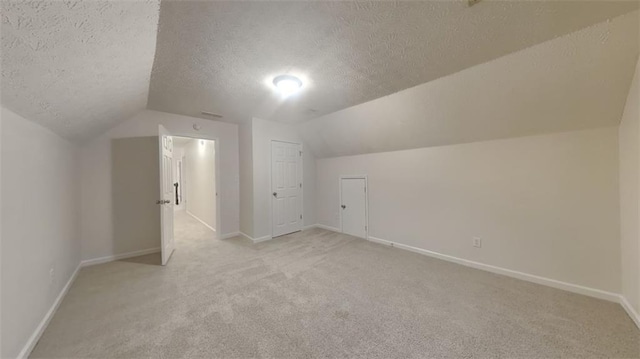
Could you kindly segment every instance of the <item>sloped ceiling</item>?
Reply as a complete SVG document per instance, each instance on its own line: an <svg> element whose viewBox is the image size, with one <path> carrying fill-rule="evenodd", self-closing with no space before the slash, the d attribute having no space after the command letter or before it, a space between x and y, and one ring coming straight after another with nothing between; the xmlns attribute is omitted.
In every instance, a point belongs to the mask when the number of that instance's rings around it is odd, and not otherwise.
<svg viewBox="0 0 640 359"><path fill-rule="evenodd" d="M26 118L44 125L66 138L81 141L94 136L146 108L150 76L154 57L159 13L159 0L113 1L3 1L0 6L2 19L1 30L2 62L1 101L2 105Z"/></svg>
<svg viewBox="0 0 640 359"><path fill-rule="evenodd" d="M424 84L303 123L297 126L305 142L318 157L330 157L443 145L615 125L620 121L639 51L639 15L636 11L503 57Z"/></svg>
<svg viewBox="0 0 640 359"><path fill-rule="evenodd" d="M632 1L483 1L469 8L466 1L339 1L288 2L162 1L157 51L150 87L149 108L203 118L201 111L218 113L231 122L255 117L286 122L300 122L397 92L566 34L633 10L638 4ZM268 83L274 76L283 73L301 74L308 79L305 90L297 96L284 101L273 92Z"/></svg>
<svg viewBox="0 0 640 359"><path fill-rule="evenodd" d="M72 140L85 141L146 108L199 117L201 111L217 112L229 121L241 121L256 117L287 122L300 123L415 86L434 80L632 11L639 6L636 1L483 1L469 8L466 0L447 1L271 2L178 1L140 0L133 1L81 0L49 1L2 1L1 5L1 104L9 109ZM619 56L609 59L591 47L610 46L613 33L602 33L589 44L564 49L557 45L545 56L580 62L586 57L572 57L572 51L583 51L582 56L594 56L584 64L556 65L545 57L535 62L555 68L556 79L543 73L547 70L540 66L541 78L524 78L513 84L505 80L504 86L519 85L532 99L517 98L517 93L504 93L515 101L553 106L563 94L537 96L532 90L541 88L543 79L568 91L586 85L592 96L603 93L599 112L608 124L613 110L619 103L619 94L628 65ZM462 124L443 116L435 123L430 114L429 134L415 131L410 118L400 119L394 143L407 142L393 146L374 134L386 125L358 129L364 143L357 149L349 147L326 149L332 142L313 142L321 154L351 153L520 134L488 123L474 138L464 126L454 130L447 122ZM284 101L266 84L274 75L288 72L307 76L305 91ZM551 120L548 127L533 121L531 132L586 125L572 121L559 125ZM603 82L613 93L595 89L592 81L606 77L606 72L592 73L588 71L611 71L611 78ZM463 88L456 96L470 108L479 99ZM522 78L517 68L531 65L523 58L508 73L516 80ZM592 102L585 109L585 123L595 123ZM323 137L334 132L329 115ZM567 96L585 98L587 90ZM501 105L496 101L477 106L494 107ZM447 95L428 93L433 99ZM399 133L410 132L408 141ZM314 119L305 129L318 125Z"/></svg>

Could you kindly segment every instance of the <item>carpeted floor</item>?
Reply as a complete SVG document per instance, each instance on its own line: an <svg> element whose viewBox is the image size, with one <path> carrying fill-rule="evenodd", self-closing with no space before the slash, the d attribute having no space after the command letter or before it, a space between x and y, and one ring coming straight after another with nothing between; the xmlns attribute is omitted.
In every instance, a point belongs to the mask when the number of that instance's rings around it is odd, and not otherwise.
<svg viewBox="0 0 640 359"><path fill-rule="evenodd" d="M188 215L180 215L176 223L177 248L167 267L158 266L159 256L153 255L84 268L33 352L31 357L98 358L248 358L252 357L273 358L349 357L374 358L471 358L531 358L640 357L640 333L619 305L461 266L340 234L314 229L256 244L240 238L214 241L212 232Z"/></svg>

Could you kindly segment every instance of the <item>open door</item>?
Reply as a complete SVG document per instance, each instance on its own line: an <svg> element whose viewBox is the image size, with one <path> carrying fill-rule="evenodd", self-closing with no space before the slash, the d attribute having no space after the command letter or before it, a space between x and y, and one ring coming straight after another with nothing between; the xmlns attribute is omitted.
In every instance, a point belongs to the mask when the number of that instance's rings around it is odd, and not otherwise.
<svg viewBox="0 0 640 359"><path fill-rule="evenodd" d="M174 189L173 182L173 163L172 159L173 153L173 138L163 126L159 124L159 135L160 187L160 198L157 203L160 205L161 227L161 249L162 265L166 265L174 249L174 242L173 219L174 221L173 204Z"/></svg>

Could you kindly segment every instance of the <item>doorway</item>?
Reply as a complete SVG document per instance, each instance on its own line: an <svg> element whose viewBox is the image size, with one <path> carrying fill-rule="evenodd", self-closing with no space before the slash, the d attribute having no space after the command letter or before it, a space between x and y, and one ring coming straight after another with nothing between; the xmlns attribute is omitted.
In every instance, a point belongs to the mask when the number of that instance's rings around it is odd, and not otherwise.
<svg viewBox="0 0 640 359"><path fill-rule="evenodd" d="M340 179L341 231L346 234L362 238L367 239L368 235L368 215L367 176L342 176Z"/></svg>
<svg viewBox="0 0 640 359"><path fill-rule="evenodd" d="M173 207L174 235L176 243L176 247L193 245L198 241L217 238L219 231L219 207L217 191L218 180L217 171L217 158L216 141L207 139L173 136L173 160L172 199L175 205Z"/></svg>

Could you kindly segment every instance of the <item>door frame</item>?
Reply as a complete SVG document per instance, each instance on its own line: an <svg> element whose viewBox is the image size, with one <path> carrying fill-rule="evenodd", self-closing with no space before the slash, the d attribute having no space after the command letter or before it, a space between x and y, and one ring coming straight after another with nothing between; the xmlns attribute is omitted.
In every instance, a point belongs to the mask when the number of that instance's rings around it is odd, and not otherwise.
<svg viewBox="0 0 640 359"><path fill-rule="evenodd" d="M222 232L221 210L222 204L222 200L220 194L220 150L219 152L220 144L218 138L204 135L200 135L190 134L186 135L178 134L173 134L172 137L178 137L189 138L195 140L205 140L214 141L215 157L215 190L216 196L215 200L216 206L216 226L215 235L213 239L220 239ZM185 166L184 155L183 158L183 167ZM185 212L186 210L186 202L185 204ZM183 199L184 197L184 191L183 193ZM186 165L188 166L188 162ZM185 184L185 188L187 187ZM187 197L187 201L189 200Z"/></svg>
<svg viewBox="0 0 640 359"><path fill-rule="evenodd" d="M304 154L303 144L301 143L291 141L275 139L271 139L269 142L269 155L270 153L268 169L269 175L269 186L268 190L269 202L269 217L271 230L270 233L271 238L274 238L273 211L273 200L271 194L273 190L273 175L272 171L273 159L273 142L278 142L299 145L300 151ZM302 215L302 221L300 230L304 230L304 169L304 162L303 155L300 155L300 169L301 171L300 182L302 186L300 193L300 215Z"/></svg>
<svg viewBox="0 0 640 359"><path fill-rule="evenodd" d="M369 241L369 230L370 232L369 222L368 193L369 195L368 184L368 175L341 175L338 180L339 197L339 201L338 206L342 206L342 181L345 179L363 179L365 184L365 220L366 230L365 239ZM341 207L339 207L339 224L340 232L344 234L343 225L343 212Z"/></svg>

